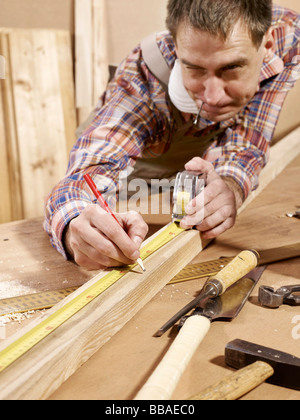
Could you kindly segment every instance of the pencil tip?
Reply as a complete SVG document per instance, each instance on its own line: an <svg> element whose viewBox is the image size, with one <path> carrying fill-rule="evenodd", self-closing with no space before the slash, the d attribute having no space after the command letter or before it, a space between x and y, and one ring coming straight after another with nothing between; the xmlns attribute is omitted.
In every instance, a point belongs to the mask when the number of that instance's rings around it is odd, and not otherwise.
<svg viewBox="0 0 300 420"><path fill-rule="evenodd" d="M143 271L144 272L146 272L146 270L144 266L143 262L140 257L137 261L137 262Z"/></svg>

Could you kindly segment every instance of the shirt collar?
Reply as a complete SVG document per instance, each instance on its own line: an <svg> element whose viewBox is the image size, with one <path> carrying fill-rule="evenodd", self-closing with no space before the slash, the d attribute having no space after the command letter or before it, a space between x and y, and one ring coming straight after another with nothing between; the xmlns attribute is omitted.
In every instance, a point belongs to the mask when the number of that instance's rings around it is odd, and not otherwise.
<svg viewBox="0 0 300 420"><path fill-rule="evenodd" d="M261 70L260 79L260 83L272 77L277 75L283 71L284 69L284 63L282 59L274 53L272 57L268 62L264 62Z"/></svg>

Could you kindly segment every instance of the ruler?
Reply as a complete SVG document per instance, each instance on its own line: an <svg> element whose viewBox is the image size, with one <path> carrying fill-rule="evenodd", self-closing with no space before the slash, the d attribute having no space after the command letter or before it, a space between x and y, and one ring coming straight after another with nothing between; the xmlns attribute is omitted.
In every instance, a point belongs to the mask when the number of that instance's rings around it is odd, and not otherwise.
<svg viewBox="0 0 300 420"><path fill-rule="evenodd" d="M78 289L79 286L76 287L54 290L10 298L0 300L0 316L16 313L23 313L27 311L32 311L48 309L58 303L70 294ZM218 259L196 264L189 265L185 268L168 283L173 284L207 277L215 275L231 261L232 261L233 257L223 257Z"/></svg>
<svg viewBox="0 0 300 420"><path fill-rule="evenodd" d="M0 352L0 373L34 346L46 337L61 325L86 306L90 302L101 294L138 265L136 264L130 266L112 270L105 275L101 274L102 277L91 286L82 292L67 303L18 339L12 343ZM141 249L141 258L144 260L173 239L185 231L180 228L178 224L172 223L165 228Z"/></svg>

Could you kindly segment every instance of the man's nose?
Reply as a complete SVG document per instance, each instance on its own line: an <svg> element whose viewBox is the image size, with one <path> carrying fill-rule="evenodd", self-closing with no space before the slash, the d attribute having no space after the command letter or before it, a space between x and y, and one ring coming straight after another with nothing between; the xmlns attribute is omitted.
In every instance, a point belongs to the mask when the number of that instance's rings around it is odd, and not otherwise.
<svg viewBox="0 0 300 420"><path fill-rule="evenodd" d="M217 77L213 76L206 79L204 83L204 90L203 94L205 103L210 106L218 106L224 94L224 88L223 81Z"/></svg>

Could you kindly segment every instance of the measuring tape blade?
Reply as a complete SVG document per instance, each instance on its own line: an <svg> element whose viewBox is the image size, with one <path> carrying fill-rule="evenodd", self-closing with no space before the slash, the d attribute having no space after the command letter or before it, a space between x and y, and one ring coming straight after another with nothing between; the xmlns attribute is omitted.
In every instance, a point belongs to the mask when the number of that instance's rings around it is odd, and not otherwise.
<svg viewBox="0 0 300 420"><path fill-rule="evenodd" d="M134 268L138 265L136 264L120 269L116 269L111 271L88 288L75 297L63 306L22 336L0 352L0 373L20 357L37 344L74 315L82 309L89 303L105 291ZM146 245L141 250L141 258L144 260L184 231L177 223L172 223L165 228Z"/></svg>
<svg viewBox="0 0 300 420"><path fill-rule="evenodd" d="M201 263L193 264L187 266L177 275L168 283L171 284L202 278L212 276L216 274L230 262L233 260L233 257L222 257L222 258Z"/></svg>
<svg viewBox="0 0 300 420"><path fill-rule="evenodd" d="M65 289L53 290L32 294L25 295L21 296L17 296L12 298L8 298L0 300L0 316L11 314L21 313L29 311L34 311L46 309L49 309L69 295L78 289L78 287L71 287Z"/></svg>

